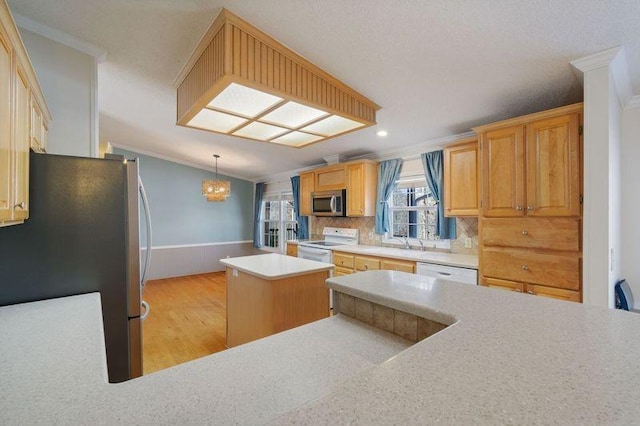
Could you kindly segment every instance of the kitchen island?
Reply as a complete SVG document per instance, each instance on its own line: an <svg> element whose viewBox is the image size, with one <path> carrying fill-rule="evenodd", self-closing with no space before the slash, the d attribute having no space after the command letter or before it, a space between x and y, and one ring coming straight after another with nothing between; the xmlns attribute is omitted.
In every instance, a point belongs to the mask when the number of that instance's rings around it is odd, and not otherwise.
<svg viewBox="0 0 640 426"><path fill-rule="evenodd" d="M226 347L232 347L315 321L329 317L329 291L325 282L333 265L279 254L263 254L257 255L223 259L221 261L226 267L227 320Z"/></svg>
<svg viewBox="0 0 640 426"><path fill-rule="evenodd" d="M67 424L348 424L636 424L640 418L640 388L640 315L450 282L393 271L372 271L328 280L328 285L340 294L439 323L447 328L415 343L348 316L341 314L121 384L107 384L106 378L99 295L93 294L0 308L0 424L62 423Z"/></svg>

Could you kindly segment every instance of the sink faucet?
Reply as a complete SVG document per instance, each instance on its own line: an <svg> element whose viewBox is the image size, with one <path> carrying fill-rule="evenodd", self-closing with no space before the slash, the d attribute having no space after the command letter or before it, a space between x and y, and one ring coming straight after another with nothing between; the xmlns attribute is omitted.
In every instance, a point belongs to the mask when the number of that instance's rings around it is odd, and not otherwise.
<svg viewBox="0 0 640 426"><path fill-rule="evenodd" d="M404 244L403 249L411 250L409 249L412 247L410 247L408 238L406 237L394 237L393 239L397 240L403 243Z"/></svg>
<svg viewBox="0 0 640 426"><path fill-rule="evenodd" d="M418 238L417 241L419 242L420 246L420 251L424 251L424 244L422 240Z"/></svg>

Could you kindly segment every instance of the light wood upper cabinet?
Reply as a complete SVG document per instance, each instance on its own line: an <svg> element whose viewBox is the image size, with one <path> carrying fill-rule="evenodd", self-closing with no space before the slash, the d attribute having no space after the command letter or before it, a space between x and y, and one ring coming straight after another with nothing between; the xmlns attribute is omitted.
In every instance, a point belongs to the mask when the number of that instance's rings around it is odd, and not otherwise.
<svg viewBox="0 0 640 426"><path fill-rule="evenodd" d="M377 167L376 163L362 162L347 165L347 216L352 217L371 216L375 215L375 202L377 186Z"/></svg>
<svg viewBox="0 0 640 426"><path fill-rule="evenodd" d="M301 216L310 216L312 212L311 203L311 194L314 190L314 185L315 173L313 172L300 173L299 203Z"/></svg>
<svg viewBox="0 0 640 426"><path fill-rule="evenodd" d="M578 216L580 211L579 200L580 195L579 126L579 113L575 113L537 121L526 126L527 130L526 141L527 173L527 215L532 216Z"/></svg>
<svg viewBox="0 0 640 426"><path fill-rule="evenodd" d="M347 187L347 173L344 164L337 164L313 170L315 171L314 191L319 191L317 192L343 189Z"/></svg>
<svg viewBox="0 0 640 426"><path fill-rule="evenodd" d="M483 215L493 217L516 217L524 215L525 194L524 189L524 128L520 126L514 126L490 131L482 135L481 146L483 183L482 185Z"/></svg>
<svg viewBox="0 0 640 426"><path fill-rule="evenodd" d="M478 182L478 143L476 138L459 142L444 148L444 192L445 216L477 216L479 211Z"/></svg>
<svg viewBox="0 0 640 426"><path fill-rule="evenodd" d="M31 144L37 144L35 150L42 151L48 139L48 123L51 117L30 61L6 2L0 0L0 226L19 224L29 217L29 157Z"/></svg>
<svg viewBox="0 0 640 426"><path fill-rule="evenodd" d="M11 135L12 78L12 48L5 34L4 30L0 26L0 221L10 220L12 215L13 197L13 185L14 181L12 167L12 161L13 153Z"/></svg>
<svg viewBox="0 0 640 426"><path fill-rule="evenodd" d="M15 180L14 220L23 220L28 218L29 188L29 159L30 137L30 101L29 84L22 68L18 66L16 74L15 85L15 111L14 132Z"/></svg>
<svg viewBox="0 0 640 426"><path fill-rule="evenodd" d="M543 216L547 217L566 216L578 217L580 213L580 158L579 137L580 107L571 106L563 108L555 115L551 112L540 113L538 121L533 116L526 121L526 117L510 126L504 123L497 123L494 127L490 125L479 128L483 178L482 187L483 216L495 217Z"/></svg>
<svg viewBox="0 0 640 426"><path fill-rule="evenodd" d="M346 215L350 217L375 216L375 202L377 187L377 163L369 160L352 161L320 168L300 174L300 197L301 215L312 215L312 204L311 193L346 189L347 210Z"/></svg>

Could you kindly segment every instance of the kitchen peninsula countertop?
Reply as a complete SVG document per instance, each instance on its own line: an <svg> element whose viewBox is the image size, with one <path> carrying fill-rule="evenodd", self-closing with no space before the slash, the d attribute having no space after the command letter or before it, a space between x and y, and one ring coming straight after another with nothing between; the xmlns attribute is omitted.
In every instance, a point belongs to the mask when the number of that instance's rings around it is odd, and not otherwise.
<svg viewBox="0 0 640 426"><path fill-rule="evenodd" d="M572 424L634 424L640 417L640 386L640 316L636 314L452 282L393 271L370 271L327 280L334 290L448 325L446 329L413 345L352 319L339 315L121 384L107 384L99 296L94 294L0 308L0 363L11 368L0 368L0 423L30 424L39 421L48 423L165 424L192 423L287 424Z"/></svg>
<svg viewBox="0 0 640 426"><path fill-rule="evenodd" d="M315 272L326 271L333 269L335 265L295 257L277 254L264 254L222 259L219 261L227 266L267 280L272 280L303 275Z"/></svg>
<svg viewBox="0 0 640 426"><path fill-rule="evenodd" d="M431 251L410 250L392 247L365 245L346 245L331 247L333 251L336 251L362 255L385 257L420 262L433 263L442 265L466 268L471 269L478 269L478 255L450 253Z"/></svg>

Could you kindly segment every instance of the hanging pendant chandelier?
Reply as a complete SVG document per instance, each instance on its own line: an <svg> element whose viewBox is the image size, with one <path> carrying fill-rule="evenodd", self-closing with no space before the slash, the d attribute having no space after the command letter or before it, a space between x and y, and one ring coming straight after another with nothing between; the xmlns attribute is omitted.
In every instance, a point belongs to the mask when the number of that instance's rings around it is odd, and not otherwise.
<svg viewBox="0 0 640 426"><path fill-rule="evenodd" d="M206 180L202 181L202 195L206 197L208 202L212 202L213 201L218 202L225 201L230 194L230 182L228 181L218 179L218 170L217 166L219 155L215 154L214 156L215 160L215 180Z"/></svg>

